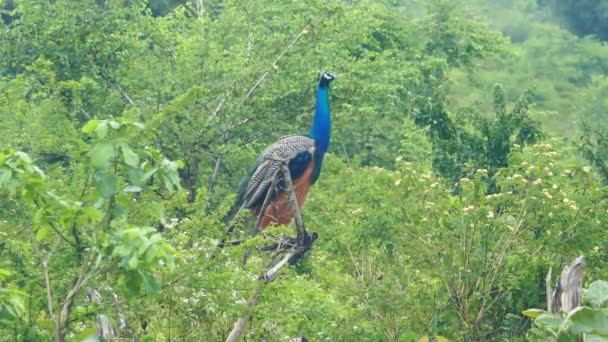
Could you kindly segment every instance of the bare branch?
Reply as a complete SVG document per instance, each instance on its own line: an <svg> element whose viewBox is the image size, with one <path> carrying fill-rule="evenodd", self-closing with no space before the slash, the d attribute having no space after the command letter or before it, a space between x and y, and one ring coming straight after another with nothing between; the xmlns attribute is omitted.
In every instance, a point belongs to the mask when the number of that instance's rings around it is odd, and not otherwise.
<svg viewBox="0 0 608 342"><path fill-rule="evenodd" d="M227 92L223 94L216 108L212 114L211 116L212 118L216 118L221 111L223 109L228 98L228 92Z"/></svg>
<svg viewBox="0 0 608 342"><path fill-rule="evenodd" d="M268 283L275 280L286 265L293 264L303 257L306 252L311 249L313 243L317 237L316 233L308 234L305 229L299 206L298 205L294 187L289 170L287 166L287 161L283 161L281 168L281 172L286 185L286 190L289 196L290 206L295 218L297 229L297 241L296 245L290 248L283 258L271 267L259 277L259 280ZM236 322L226 341L227 342L234 342L238 340L245 328L246 324L250 317L250 310L257 302L259 290L255 290L248 302L248 312ZM274 191L274 186L279 178L279 173L277 172L266 196L264 204L258 218L257 227L264 214L266 205L272 191Z"/></svg>
<svg viewBox="0 0 608 342"><path fill-rule="evenodd" d="M102 70L100 73L101 78L102 78L109 83L115 87L120 93L128 104L134 107L136 107L135 103L128 94L124 90L117 81L116 81L108 74Z"/></svg>
<svg viewBox="0 0 608 342"><path fill-rule="evenodd" d="M74 298L81 288L86 282L90 276L86 276L86 272L87 273L91 264L89 259L91 255L91 251L90 249L84 260L84 261L74 285L66 297L63 301L62 309L60 315L59 320L62 324L67 321L69 315L72 302Z"/></svg>
<svg viewBox="0 0 608 342"><path fill-rule="evenodd" d="M56 317L54 313L53 307L52 292L51 293L50 279L48 269L48 259L43 259L42 262L43 270L45 278L45 282L47 299L48 310L52 320L54 321L56 326L58 325L58 322Z"/></svg>
<svg viewBox="0 0 608 342"><path fill-rule="evenodd" d="M116 88L121 94L127 103L131 106L135 107L136 105L135 103L127 93L123 89L118 83L114 83L114 85Z"/></svg>
<svg viewBox="0 0 608 342"><path fill-rule="evenodd" d="M209 205L211 197L220 168L222 160L222 158L218 156L215 160L214 167L212 174L209 179L208 189L207 204L207 208Z"/></svg>
<svg viewBox="0 0 608 342"><path fill-rule="evenodd" d="M282 259L269 269L260 276L260 280L262 280L268 283L274 281L278 276L282 268L289 264L293 264L299 260L307 251L311 249L312 243L316 240L317 236L315 233L313 233L303 240L305 241L302 245L298 245L295 247L290 249L286 255Z"/></svg>
<svg viewBox="0 0 608 342"><path fill-rule="evenodd" d="M238 319L229 335L226 340L226 342L237 342L245 327L248 320L250 316L250 309L257 304L259 290L255 290L254 292L248 301L248 313L242 317Z"/></svg>
<svg viewBox="0 0 608 342"><path fill-rule="evenodd" d="M310 26L306 26L301 32L296 35L293 39L287 46L277 57L272 63L271 68L274 69L277 67L277 64L283 57L298 41L302 36L308 33ZM255 83L250 89L245 96L240 102L238 106L237 105L237 110L251 97L260 85L264 82L266 78L270 73L270 71L266 71Z"/></svg>

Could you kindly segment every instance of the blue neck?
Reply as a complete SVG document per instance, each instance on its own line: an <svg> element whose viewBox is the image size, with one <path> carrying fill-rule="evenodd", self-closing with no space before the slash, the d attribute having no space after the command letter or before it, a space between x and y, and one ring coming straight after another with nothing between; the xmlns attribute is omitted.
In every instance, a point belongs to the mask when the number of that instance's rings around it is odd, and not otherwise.
<svg viewBox="0 0 608 342"><path fill-rule="evenodd" d="M331 125L331 120L329 102L329 85L322 85L320 84L317 91L316 106L312 129L310 135L315 141L315 145L316 153L318 153L321 159L328 149L330 141Z"/></svg>

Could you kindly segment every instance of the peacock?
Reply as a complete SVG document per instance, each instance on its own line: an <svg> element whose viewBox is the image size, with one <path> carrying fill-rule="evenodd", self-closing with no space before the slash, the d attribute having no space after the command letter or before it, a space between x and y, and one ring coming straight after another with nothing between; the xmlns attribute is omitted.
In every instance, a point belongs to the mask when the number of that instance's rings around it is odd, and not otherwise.
<svg viewBox="0 0 608 342"><path fill-rule="evenodd" d="M258 218L256 229L261 231L271 225L285 225L290 223L294 216L289 204L288 193L285 192L285 185L280 173L282 163L287 162L293 183L299 208L303 206L311 187L319 178L324 157L329 147L331 131L330 98L329 93L330 84L337 76L330 72L322 72L319 78L316 97L316 104L312 127L309 135L289 135L281 138L266 148L254 163L247 174L240 183L236 201L230 216L234 217L243 209L249 209Z"/></svg>

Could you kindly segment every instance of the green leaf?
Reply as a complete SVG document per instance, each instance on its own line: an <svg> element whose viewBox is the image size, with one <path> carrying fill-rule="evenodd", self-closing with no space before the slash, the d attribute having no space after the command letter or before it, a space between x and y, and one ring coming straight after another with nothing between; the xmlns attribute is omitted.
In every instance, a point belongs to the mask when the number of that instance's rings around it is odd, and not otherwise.
<svg viewBox="0 0 608 342"><path fill-rule="evenodd" d="M144 288L147 293L148 294L154 296L159 295L161 291L160 283L157 280L152 274L146 271L140 271L141 275L143 276Z"/></svg>
<svg viewBox="0 0 608 342"><path fill-rule="evenodd" d="M12 170L8 169L6 170L0 170L0 187L5 186L3 185L8 184L12 177Z"/></svg>
<svg viewBox="0 0 608 342"><path fill-rule="evenodd" d="M547 311L539 309L529 309L524 311L523 310L523 314L528 317L533 318L533 319L538 317L543 314L547 313Z"/></svg>
<svg viewBox="0 0 608 342"><path fill-rule="evenodd" d="M143 123L139 122L132 122L133 125L141 129L145 129L145 125Z"/></svg>
<svg viewBox="0 0 608 342"><path fill-rule="evenodd" d="M50 230L50 228L48 227L43 227L39 229L36 234L36 240L39 242L43 240L48 234Z"/></svg>
<svg viewBox="0 0 608 342"><path fill-rule="evenodd" d="M101 196L105 198L108 198L117 192L118 188L118 179L115 175L111 174L104 173L99 175L97 181L97 188Z"/></svg>
<svg viewBox="0 0 608 342"><path fill-rule="evenodd" d="M608 339L606 336L602 336L594 334L585 334L584 342L606 342Z"/></svg>
<svg viewBox="0 0 608 342"><path fill-rule="evenodd" d="M133 254L128 263L129 268L134 269L136 269L139 263L139 260L136 254Z"/></svg>
<svg viewBox="0 0 608 342"><path fill-rule="evenodd" d="M82 131L85 133L90 133L94 131L96 129L100 122L100 120L96 119L94 119L89 121L82 127Z"/></svg>
<svg viewBox="0 0 608 342"><path fill-rule="evenodd" d="M102 211L97 209L93 207L82 207L81 209L91 221L97 221L102 219L104 215Z"/></svg>
<svg viewBox="0 0 608 342"><path fill-rule="evenodd" d="M558 315L548 313L539 315L534 321L534 324L540 328L551 331L556 334L563 322L564 318Z"/></svg>
<svg viewBox="0 0 608 342"><path fill-rule="evenodd" d="M96 128L96 133L99 139L103 139L107 136L108 130L108 124L106 120L102 120Z"/></svg>
<svg viewBox="0 0 608 342"><path fill-rule="evenodd" d="M585 301L589 303L591 307L596 308L600 308L607 304L608 304L608 281L599 280L592 283L589 287L584 296Z"/></svg>
<svg viewBox="0 0 608 342"><path fill-rule="evenodd" d="M74 339L77 341L85 341L90 342L101 341L99 337L97 335L96 337L97 327L95 326L91 327L89 327L84 329L77 334Z"/></svg>
<svg viewBox="0 0 608 342"><path fill-rule="evenodd" d="M15 155L17 155L23 162L27 164L31 164L32 162L31 158L30 157L27 153L21 151L17 151L16 153L15 151Z"/></svg>
<svg viewBox="0 0 608 342"><path fill-rule="evenodd" d="M122 125L118 122L113 120L109 120L109 122L110 126L114 129L119 129L121 126Z"/></svg>
<svg viewBox="0 0 608 342"><path fill-rule="evenodd" d="M593 333L603 335L608 335L608 310L598 310L587 307L578 307L569 313L568 317L573 324L572 324L570 329L572 333L576 334L589 333Z"/></svg>
<svg viewBox="0 0 608 342"><path fill-rule="evenodd" d="M154 168L148 171L141 177L141 181L142 183L146 181L153 175L158 171L158 168Z"/></svg>
<svg viewBox="0 0 608 342"><path fill-rule="evenodd" d="M142 190L143 189L138 186L134 185L129 185L123 189L123 192L141 192Z"/></svg>
<svg viewBox="0 0 608 342"><path fill-rule="evenodd" d="M139 165L139 158L136 153L134 153L132 149L126 144L121 144L120 146L123 153L123 159L126 164L134 168L138 167Z"/></svg>
<svg viewBox="0 0 608 342"><path fill-rule="evenodd" d="M39 319L36 321L36 325L41 328L49 330L54 329L54 322L50 320L46 319Z"/></svg>
<svg viewBox="0 0 608 342"><path fill-rule="evenodd" d="M114 146L110 143L99 143L90 151L91 165L95 167L100 167L107 163L113 157L114 151Z"/></svg>
<svg viewBox="0 0 608 342"><path fill-rule="evenodd" d="M142 277L139 271L128 271L119 278L119 282L123 285L127 296L131 298L138 295L141 288L142 282Z"/></svg>

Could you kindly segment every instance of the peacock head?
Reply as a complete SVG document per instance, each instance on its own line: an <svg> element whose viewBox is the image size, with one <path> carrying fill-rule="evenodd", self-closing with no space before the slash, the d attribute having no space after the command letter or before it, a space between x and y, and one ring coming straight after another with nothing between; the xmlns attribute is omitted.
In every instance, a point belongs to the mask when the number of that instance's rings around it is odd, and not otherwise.
<svg viewBox="0 0 608 342"><path fill-rule="evenodd" d="M324 72L320 74L319 79L319 85L323 87L325 87L329 86L330 82L337 78L337 75L334 74L330 72Z"/></svg>

